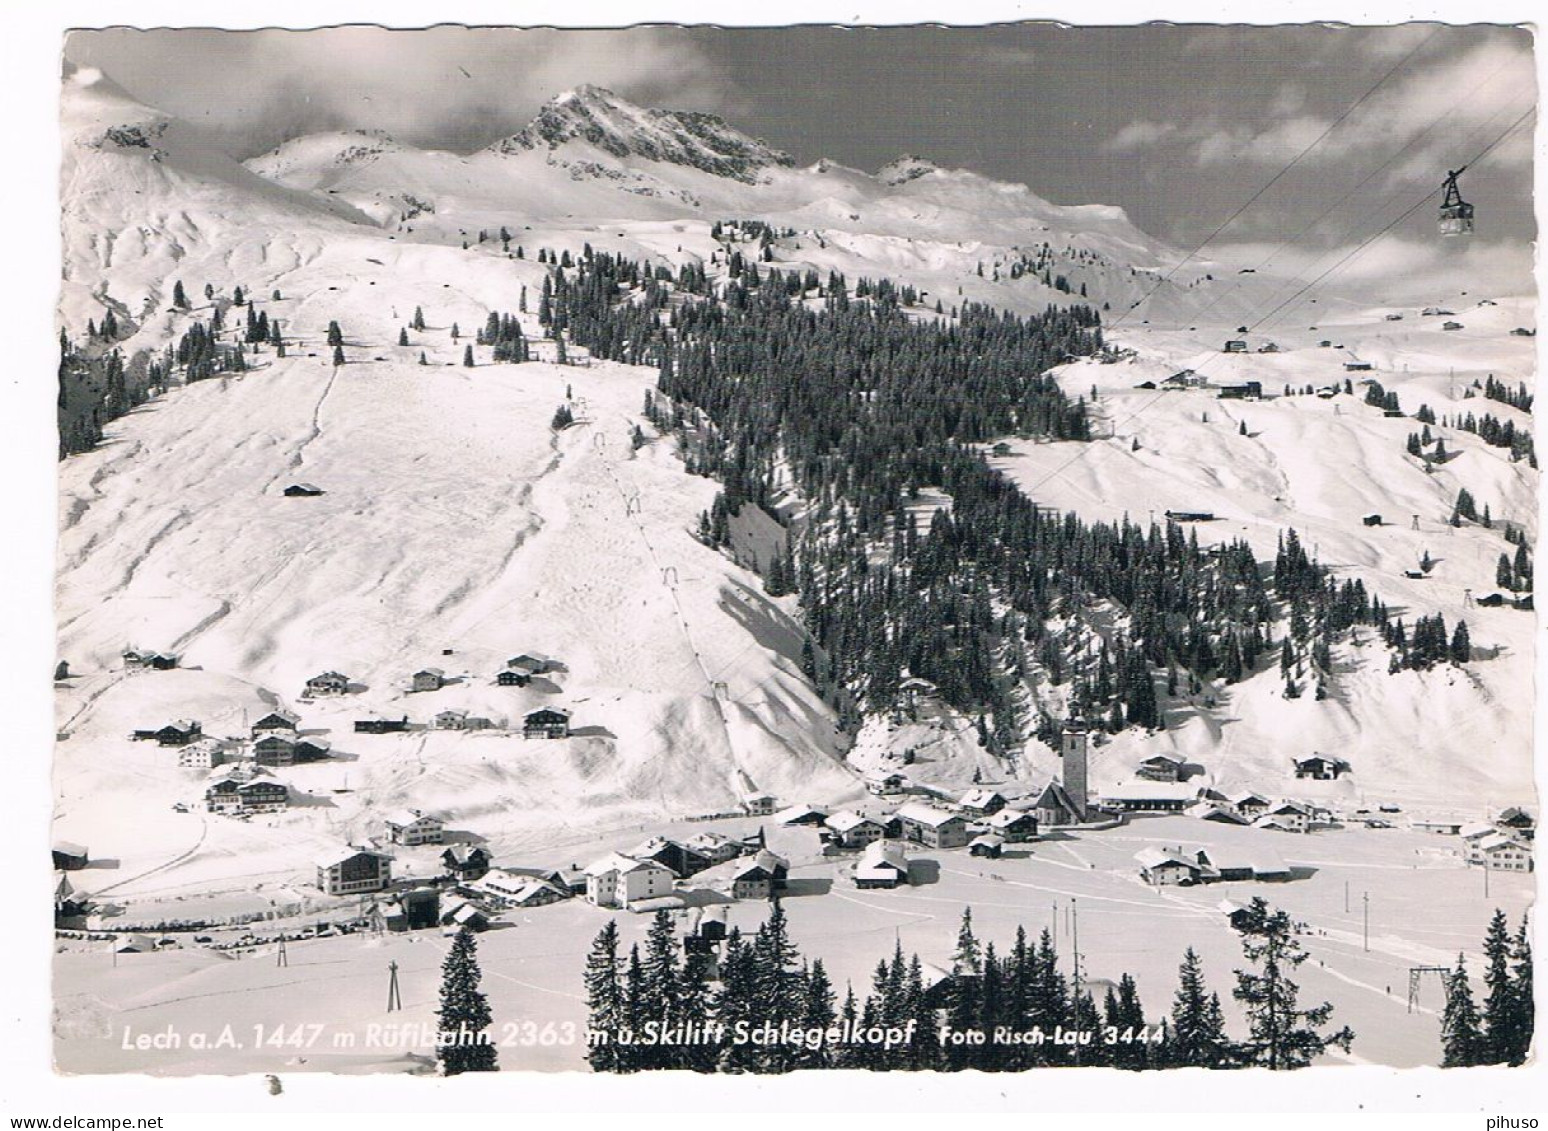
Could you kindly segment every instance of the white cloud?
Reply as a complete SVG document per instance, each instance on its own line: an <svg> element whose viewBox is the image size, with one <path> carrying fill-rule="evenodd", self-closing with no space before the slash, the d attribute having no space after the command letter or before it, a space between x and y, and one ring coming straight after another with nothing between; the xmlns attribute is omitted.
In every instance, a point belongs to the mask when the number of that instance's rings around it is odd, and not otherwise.
<svg viewBox="0 0 1548 1131"><path fill-rule="evenodd" d="M215 128L233 149L263 148L293 134L338 128L375 127L419 144L467 145L518 129L541 103L562 89L589 81L645 102L692 109L737 109L735 91L688 38L667 29L571 31L439 27L408 32L359 26L300 32L137 31L74 32L66 48L69 58L98 65L143 101Z"/></svg>
<svg viewBox="0 0 1548 1131"><path fill-rule="evenodd" d="M1316 143L1302 159L1305 164L1326 164L1371 153L1391 152L1395 143L1411 142L1415 146L1387 175L1388 186L1437 178L1436 170L1476 154L1537 100L1535 64L1530 50L1516 40L1497 39L1431 63L1406 67L1344 119L1306 113L1307 90L1298 83L1281 85L1258 120L1224 120L1217 112L1185 122L1135 120L1102 146L1109 152L1127 152L1163 145L1183 145L1201 167L1247 162L1265 166L1283 165ZM1491 165L1523 168L1532 158L1530 131L1524 127L1488 155ZM1411 48L1418 29L1402 29L1408 34L1399 39L1379 37L1366 42L1367 50L1381 57Z"/></svg>
<svg viewBox="0 0 1548 1131"><path fill-rule="evenodd" d="M1389 234L1376 240L1354 255L1357 243L1319 250L1303 246L1280 247L1272 242L1245 242L1211 246L1210 258L1233 270L1250 266L1287 280L1274 302L1288 298L1300 287L1329 272L1305 297L1273 317L1276 325L1296 318L1295 312L1307 299L1327 293L1339 293L1371 303L1420 299L1467 290L1478 297L1530 294L1534 291L1532 247L1526 241L1416 239Z"/></svg>
<svg viewBox="0 0 1548 1131"><path fill-rule="evenodd" d="M1175 123L1134 121L1125 126L1115 135L1102 144L1102 149L1112 152L1126 152L1151 146L1176 134L1179 128Z"/></svg>

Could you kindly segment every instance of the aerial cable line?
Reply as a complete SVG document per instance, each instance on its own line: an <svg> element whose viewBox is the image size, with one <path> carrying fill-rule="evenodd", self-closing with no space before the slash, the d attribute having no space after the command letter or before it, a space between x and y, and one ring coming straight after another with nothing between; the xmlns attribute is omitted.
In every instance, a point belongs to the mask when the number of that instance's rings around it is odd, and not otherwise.
<svg viewBox="0 0 1548 1131"><path fill-rule="evenodd" d="M1426 205L1434 197L1436 190L1428 190L1415 204L1326 270L1250 325L1256 330L1281 310L1319 284L1328 276L1350 261L1404 220ZM1037 489L1061 475L1095 449L1095 445L1086 443L1068 459L1022 490L1029 495ZM1476 165L1507 136L1521 125L1535 110L1535 106L1529 106L1514 122L1498 135L1466 165ZM1114 425L1114 433L1137 418L1168 394L1162 390Z"/></svg>
<svg viewBox="0 0 1548 1131"><path fill-rule="evenodd" d="M1168 271L1161 279L1114 322L1113 327L1121 324L1127 315L1140 307L1204 248L1225 231L1228 227L1317 147L1357 109L1391 78L1394 74L1431 41L1442 28L1436 25L1423 40L1405 54L1356 100L1352 103L1309 144L1254 193L1221 224Z"/></svg>
<svg viewBox="0 0 1548 1131"><path fill-rule="evenodd" d="M1335 271L1350 262L1370 246L1381 239L1399 224L1427 205L1433 199L1436 190L1427 190L1419 200L1373 235L1364 241L1256 322L1254 328L1260 326ZM1537 108L1531 105L1517 117L1514 122L1499 134L1470 161L1466 163L1468 167L1475 166L1503 140L1521 126Z"/></svg>
<svg viewBox="0 0 1548 1131"><path fill-rule="evenodd" d="M1499 78L1503 68L1497 68L1474 86L1463 99L1453 104L1445 114L1433 121L1396 151L1391 154L1298 231L1282 240L1261 260L1248 270L1254 273L1266 267L1285 249L1296 243L1384 170L1405 154L1438 127L1454 116L1462 105ZM1220 292L1192 316L1194 320L1212 310L1225 298L1241 289L1239 278L1229 290Z"/></svg>
<svg viewBox="0 0 1548 1131"><path fill-rule="evenodd" d="M1378 222L1381 215L1392 205L1401 199L1406 198L1406 191L1399 190L1370 210L1356 222L1350 224L1339 236L1340 241L1348 239L1355 231L1363 229ZM1311 271L1315 270L1323 256L1317 256L1299 270L1285 286L1293 286L1303 281ZM1509 107L1490 121L1475 129L1469 139L1470 142L1487 131L1501 118L1510 113ZM1255 330L1261 323L1262 318L1252 325ZM1265 314L1263 318L1270 317ZM1303 229L1303 234L1308 229Z"/></svg>

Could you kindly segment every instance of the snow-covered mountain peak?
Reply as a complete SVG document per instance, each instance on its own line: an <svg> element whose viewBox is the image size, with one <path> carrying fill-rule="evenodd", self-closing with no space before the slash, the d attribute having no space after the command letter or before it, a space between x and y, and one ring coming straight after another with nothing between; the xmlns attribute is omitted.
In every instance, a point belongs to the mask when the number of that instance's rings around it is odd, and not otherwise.
<svg viewBox="0 0 1548 1131"><path fill-rule="evenodd" d="M556 149L570 142L583 142L616 158L634 156L653 161L679 165L753 184L762 170L775 166L788 167L795 163L789 155L734 129L718 116L706 113L642 108L601 87L587 84L562 92L543 106L524 130L489 147L496 154L515 154L541 148Z"/></svg>

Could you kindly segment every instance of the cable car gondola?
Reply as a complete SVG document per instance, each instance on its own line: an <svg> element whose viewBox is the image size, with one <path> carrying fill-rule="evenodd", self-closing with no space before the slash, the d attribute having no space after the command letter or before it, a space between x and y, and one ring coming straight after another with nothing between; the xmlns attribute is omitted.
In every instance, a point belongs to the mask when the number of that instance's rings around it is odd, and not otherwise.
<svg viewBox="0 0 1548 1131"><path fill-rule="evenodd" d="M1443 200L1440 208L1438 225L1441 236L1472 235L1474 228L1474 207L1462 199L1457 182L1459 177L1465 170L1465 165L1462 170L1448 171L1448 176L1443 185Z"/></svg>

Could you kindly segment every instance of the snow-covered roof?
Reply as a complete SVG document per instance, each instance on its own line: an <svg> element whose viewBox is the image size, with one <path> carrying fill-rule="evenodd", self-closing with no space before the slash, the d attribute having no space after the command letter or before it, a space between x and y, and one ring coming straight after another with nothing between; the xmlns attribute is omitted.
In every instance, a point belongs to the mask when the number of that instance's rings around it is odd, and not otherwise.
<svg viewBox="0 0 1548 1131"><path fill-rule="evenodd" d="M443 823L441 819L433 815L409 808L404 808L390 812L384 816L384 821L389 827L405 828L420 822L427 822L438 825Z"/></svg>
<svg viewBox="0 0 1548 1131"><path fill-rule="evenodd" d="M1467 840L1473 840L1495 834L1498 830L1495 825L1487 822L1476 822L1462 826L1459 831L1462 839Z"/></svg>
<svg viewBox="0 0 1548 1131"><path fill-rule="evenodd" d="M997 847L1003 847L1005 841L1003 837L993 833L985 833L976 837L970 842L970 846Z"/></svg>
<svg viewBox="0 0 1548 1131"><path fill-rule="evenodd" d="M88 849L84 846L67 840L55 840L52 846L52 851L63 855L77 857L84 857L88 855Z"/></svg>
<svg viewBox="0 0 1548 1131"><path fill-rule="evenodd" d="M1035 821L1035 814L1027 811L1007 808L999 811L988 818L986 822L991 829L1002 829L1025 820Z"/></svg>
<svg viewBox="0 0 1548 1131"><path fill-rule="evenodd" d="M299 723L299 714L283 709L276 709L267 712L252 724L256 727L272 721L277 721L286 725L292 730Z"/></svg>
<svg viewBox="0 0 1548 1131"><path fill-rule="evenodd" d="M1207 801L1202 801L1185 809L1186 815L1200 819L1218 818L1233 823L1243 825L1251 824L1249 819L1233 809L1221 804Z"/></svg>
<svg viewBox="0 0 1548 1131"><path fill-rule="evenodd" d="M391 859L388 854L376 850L353 846L341 846L314 858L314 864L319 867L332 867L362 854L368 855L382 859Z"/></svg>
<svg viewBox="0 0 1548 1131"><path fill-rule="evenodd" d="M1201 871L1203 866L1196 860L1180 853L1154 846L1148 846L1135 854L1134 859L1146 870L1171 865L1181 866L1193 871Z"/></svg>
<svg viewBox="0 0 1548 1131"><path fill-rule="evenodd" d="M846 810L828 817L826 823L830 829L841 834L847 833L865 824L880 826L879 822L852 811Z"/></svg>
<svg viewBox="0 0 1548 1131"><path fill-rule="evenodd" d="M1514 848L1524 850L1526 846L1516 839L1501 833L1497 833L1493 836L1484 838L1478 842L1477 849L1482 852L1492 852L1506 848Z"/></svg>
<svg viewBox="0 0 1548 1131"><path fill-rule="evenodd" d="M1101 795L1105 800L1124 801L1189 801L1198 797L1201 789L1196 785L1179 782L1154 782L1138 781L1118 784L1102 791Z"/></svg>
<svg viewBox="0 0 1548 1131"><path fill-rule="evenodd" d="M445 670L437 667L426 667L415 672L414 676L429 675L439 679L445 678Z"/></svg>
<svg viewBox="0 0 1548 1131"><path fill-rule="evenodd" d="M963 821L962 817L958 814L916 802L912 802L899 807L895 816L932 828L937 828L951 821Z"/></svg>
<svg viewBox="0 0 1548 1131"><path fill-rule="evenodd" d="M802 804L796 804L788 807L775 814L775 820L785 824L815 816L821 820L825 820L827 816L826 811Z"/></svg>
<svg viewBox="0 0 1548 1131"><path fill-rule="evenodd" d="M644 869L671 871L655 860L638 860L618 852L611 852L584 869L586 876L600 876L611 872L628 873Z"/></svg>
<svg viewBox="0 0 1548 1131"><path fill-rule="evenodd" d="M1006 800L1004 796L996 791L980 788L976 788L965 793L959 801L959 805L970 808L983 808L993 803L996 798L1002 803Z"/></svg>
<svg viewBox="0 0 1548 1131"><path fill-rule="evenodd" d="M903 845L896 841L882 840L873 842L866 847L859 858L857 868L872 867L888 867L907 872L908 863Z"/></svg>
<svg viewBox="0 0 1548 1131"><path fill-rule="evenodd" d="M1186 764L1186 759L1166 753L1159 753L1147 757L1140 761L1139 765L1164 764L1172 766L1181 766Z"/></svg>

